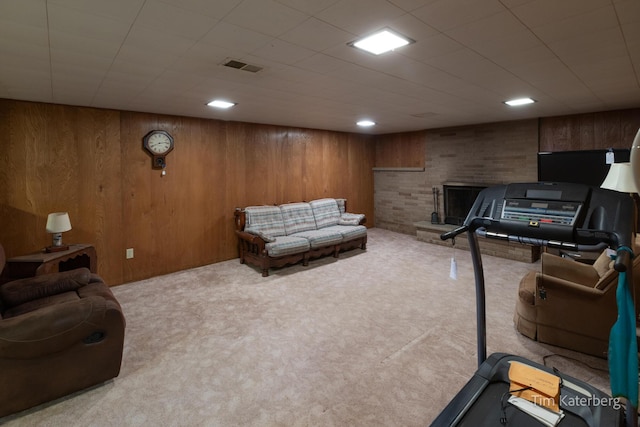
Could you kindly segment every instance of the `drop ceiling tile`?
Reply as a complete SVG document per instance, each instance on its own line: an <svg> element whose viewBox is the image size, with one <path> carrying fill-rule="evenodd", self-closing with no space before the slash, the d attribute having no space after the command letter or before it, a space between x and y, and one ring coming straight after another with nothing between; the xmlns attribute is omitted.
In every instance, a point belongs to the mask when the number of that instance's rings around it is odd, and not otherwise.
<svg viewBox="0 0 640 427"><path fill-rule="evenodd" d="M145 2L145 0L111 0L107 1L99 0L46 0L49 8L53 7L59 10L65 10L69 13L77 12L99 16L114 19L126 24L130 25L133 21Z"/></svg>
<svg viewBox="0 0 640 427"><path fill-rule="evenodd" d="M476 21L507 10L498 0L485 0L481 1L473 0L439 0L413 11L412 14L424 22L441 31L447 31Z"/></svg>
<svg viewBox="0 0 640 427"><path fill-rule="evenodd" d="M0 44L0 58L11 58L11 62L19 61L23 64L27 64L29 60L40 61L48 64L49 58L49 51L48 44L34 43L28 39L17 39L10 43L4 43ZM0 61L1 62L8 62L6 61Z"/></svg>
<svg viewBox="0 0 640 427"><path fill-rule="evenodd" d="M440 31L429 25L412 15L407 13L394 19L389 22L389 27L394 30L416 41L416 43L421 43L423 39L439 34L440 34Z"/></svg>
<svg viewBox="0 0 640 427"><path fill-rule="evenodd" d="M33 101L52 102L51 83L51 78L48 67L23 67L13 63L12 64L0 63L0 80L8 93L10 99L17 99Z"/></svg>
<svg viewBox="0 0 640 427"><path fill-rule="evenodd" d="M568 39L576 39L593 33L611 29L617 29L618 25L618 19L612 6L607 6L602 8L597 9L587 12L573 15L562 20L534 27L533 30L538 38L548 44Z"/></svg>
<svg viewBox="0 0 640 427"><path fill-rule="evenodd" d="M264 46L253 51L252 54L256 57L283 64L293 64L306 58L312 57L315 53L314 51L280 39L273 39L271 42Z"/></svg>
<svg viewBox="0 0 640 427"><path fill-rule="evenodd" d="M401 9L391 4L385 0L341 0L324 10L316 14L316 18L320 19L328 23L354 35L354 39L374 32L381 28L389 25L393 21L406 13Z"/></svg>
<svg viewBox="0 0 640 427"><path fill-rule="evenodd" d="M615 3L615 10L619 20L622 25L629 24L640 24L640 3L636 0L624 0Z"/></svg>
<svg viewBox="0 0 640 427"><path fill-rule="evenodd" d="M309 15L313 15L333 5L340 0L276 0L277 2L294 9Z"/></svg>
<svg viewBox="0 0 640 427"><path fill-rule="evenodd" d="M561 1L553 0L534 0L512 8L512 12L530 28L536 28L547 24L565 20L569 18L611 5L610 0L565 0Z"/></svg>
<svg viewBox="0 0 640 427"><path fill-rule="evenodd" d="M202 82L206 81L206 78L200 75L187 74L183 72L178 72L167 70L156 78L149 86L151 88L165 89L179 94L179 97L182 97L182 93L188 91L195 86Z"/></svg>
<svg viewBox="0 0 640 427"><path fill-rule="evenodd" d="M114 19L79 11L54 4L50 4L48 8L49 29L52 31L71 34L76 36L112 42L121 43L124 39L129 31L130 25Z"/></svg>
<svg viewBox="0 0 640 427"><path fill-rule="evenodd" d="M47 29L47 4L46 0L35 0L31 1L4 1L0 2L0 24L13 23L24 26L43 29Z"/></svg>
<svg viewBox="0 0 640 427"><path fill-rule="evenodd" d="M542 44L536 44L535 46L525 49L517 49L506 52L507 53L493 55L491 58L495 63L507 69L527 67L527 64L533 64L557 59L557 56L546 46Z"/></svg>
<svg viewBox="0 0 640 427"><path fill-rule="evenodd" d="M244 28L249 28L256 32L275 37L279 36L296 27L306 20L310 16L272 0L245 0L229 13L224 19L224 21Z"/></svg>
<svg viewBox="0 0 640 427"><path fill-rule="evenodd" d="M565 62L578 64L592 62L606 62L607 58L622 56L627 54L627 50L621 32L616 28L599 31L588 32L580 36L562 40L548 44L551 50Z"/></svg>
<svg viewBox="0 0 640 427"><path fill-rule="evenodd" d="M123 57L130 61L137 62L150 61L154 64L162 64L169 66L176 59L183 55L195 43L191 40L163 32L159 32L152 29L141 26L135 26L131 30L122 46L117 58ZM135 58L139 54L142 58ZM157 59L151 59L154 55Z"/></svg>
<svg viewBox="0 0 640 427"><path fill-rule="evenodd" d="M178 37L194 41L199 40L219 21L215 19L200 13L192 12L186 9L162 2L158 1L148 1L144 5L135 22L135 27L143 26L151 30L155 33L171 34Z"/></svg>
<svg viewBox="0 0 640 427"><path fill-rule="evenodd" d="M524 36L526 33L526 29L513 15L508 12L500 12L486 17L480 18L464 26L453 29L446 32L451 38L479 52L491 49L491 45L495 44L499 46L509 42L504 41L514 36L528 44L533 44L537 41L532 37L528 38Z"/></svg>
<svg viewBox="0 0 640 427"><path fill-rule="evenodd" d="M118 42L94 39L64 32L51 30L50 33L50 46L52 58L55 60L55 56L66 52L68 58L74 58L81 61L86 57L86 61L111 63L120 48L121 44Z"/></svg>
<svg viewBox="0 0 640 427"><path fill-rule="evenodd" d="M33 26L17 22L7 21L0 17L0 39L11 40L11 43L5 43L2 45L10 45L14 43L26 46L31 45L36 46L40 46L44 48L48 48L49 42L48 34L46 28Z"/></svg>
<svg viewBox="0 0 640 427"><path fill-rule="evenodd" d="M200 43L196 43L178 60L169 65L168 69L173 71L196 75L209 76L218 71L222 64L235 53L237 53L221 47Z"/></svg>
<svg viewBox="0 0 640 427"><path fill-rule="evenodd" d="M443 33L439 33L420 40L420 41L410 46L410 49L403 50L400 54L408 56L423 62L430 63L430 59L457 51L465 48L465 46L454 40L449 36Z"/></svg>
<svg viewBox="0 0 640 427"><path fill-rule="evenodd" d="M390 0L390 4L391 3L407 12L411 12L415 10L437 1L439 0Z"/></svg>
<svg viewBox="0 0 640 427"><path fill-rule="evenodd" d="M353 35L343 31L335 27L315 18L310 18L305 21L295 28L280 36L279 39L319 52L339 44L345 44L353 39Z"/></svg>
<svg viewBox="0 0 640 427"><path fill-rule="evenodd" d="M535 0L501 0L502 4L504 4L507 8L512 9L518 6L520 6L537 1Z"/></svg>
<svg viewBox="0 0 640 427"><path fill-rule="evenodd" d="M242 0L217 0L213 1L209 0L154 0L174 6L199 15L203 15L218 20L222 19L242 2Z"/></svg>
<svg viewBox="0 0 640 427"><path fill-rule="evenodd" d="M198 43L210 44L216 46L225 48L237 53L234 55L241 55L245 53L249 53L271 41L274 38L258 32L243 28L225 21L219 21Z"/></svg>
<svg viewBox="0 0 640 427"><path fill-rule="evenodd" d="M318 53L295 63L294 65L305 70L323 74L336 70L345 66L346 62L321 53Z"/></svg>

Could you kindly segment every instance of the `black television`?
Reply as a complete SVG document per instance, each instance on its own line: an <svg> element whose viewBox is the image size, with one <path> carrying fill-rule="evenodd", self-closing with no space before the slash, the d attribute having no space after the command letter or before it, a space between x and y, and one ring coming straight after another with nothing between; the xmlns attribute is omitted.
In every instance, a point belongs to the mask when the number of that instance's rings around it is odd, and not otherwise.
<svg viewBox="0 0 640 427"><path fill-rule="evenodd" d="M609 170L610 166L607 162L607 152L612 151L616 163L625 162L629 162L630 158L630 149L603 149L599 150L562 151L554 152L538 152L538 181L553 182L565 182L583 184L596 187L600 186L604 180Z"/></svg>

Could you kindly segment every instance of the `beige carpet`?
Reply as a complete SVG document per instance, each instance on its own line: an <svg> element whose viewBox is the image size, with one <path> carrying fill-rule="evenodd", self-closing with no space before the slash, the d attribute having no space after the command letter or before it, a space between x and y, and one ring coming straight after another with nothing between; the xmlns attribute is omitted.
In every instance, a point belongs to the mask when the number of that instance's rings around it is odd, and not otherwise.
<svg viewBox="0 0 640 427"><path fill-rule="evenodd" d="M275 270L265 279L257 270L233 260L120 286L113 289L123 308L128 323L121 376L106 384L0 420L8 426L328 426L427 426L476 370L475 302L473 273L469 252L457 250L458 280L448 278L452 249L419 242L414 237L379 229L369 229L368 251L355 250L342 254L339 260L328 258L312 261L308 267L296 266ZM529 270L539 266L485 256L483 260L487 280L488 352L511 352L541 363L544 355L559 354L571 357L550 356L546 363L607 391L606 361L530 341L514 330L512 319L518 281Z"/></svg>

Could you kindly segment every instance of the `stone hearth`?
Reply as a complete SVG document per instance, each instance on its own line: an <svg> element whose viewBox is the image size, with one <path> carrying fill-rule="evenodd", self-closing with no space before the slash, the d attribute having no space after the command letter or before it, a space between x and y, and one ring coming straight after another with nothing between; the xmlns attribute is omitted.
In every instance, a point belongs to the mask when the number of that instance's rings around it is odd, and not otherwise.
<svg viewBox="0 0 640 427"><path fill-rule="evenodd" d="M530 263L537 261L540 257L541 249L539 246L533 246L500 240L479 237L479 242L480 252L484 255L488 255ZM451 247L451 241L445 241L441 240L440 235L445 232L450 231L457 227L449 224L433 224L427 221L415 222L417 240L443 246ZM469 250L468 240L466 234L456 237L456 248Z"/></svg>

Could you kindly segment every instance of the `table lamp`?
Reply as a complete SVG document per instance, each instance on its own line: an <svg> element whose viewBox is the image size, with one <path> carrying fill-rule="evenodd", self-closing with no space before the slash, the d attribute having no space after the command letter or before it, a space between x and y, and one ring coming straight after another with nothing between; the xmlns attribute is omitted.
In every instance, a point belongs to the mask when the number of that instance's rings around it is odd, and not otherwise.
<svg viewBox="0 0 640 427"><path fill-rule="evenodd" d="M47 219L46 230L48 233L52 233L52 245L45 248L46 252L53 252L68 250L68 245L63 245L62 240L62 233L72 229L70 222L69 216L67 212L58 212L54 213L50 213Z"/></svg>

